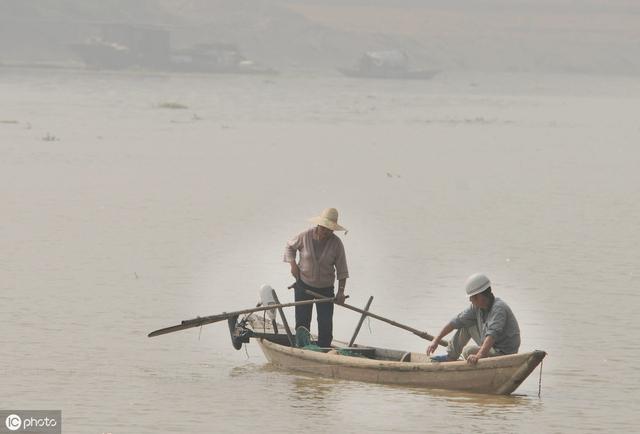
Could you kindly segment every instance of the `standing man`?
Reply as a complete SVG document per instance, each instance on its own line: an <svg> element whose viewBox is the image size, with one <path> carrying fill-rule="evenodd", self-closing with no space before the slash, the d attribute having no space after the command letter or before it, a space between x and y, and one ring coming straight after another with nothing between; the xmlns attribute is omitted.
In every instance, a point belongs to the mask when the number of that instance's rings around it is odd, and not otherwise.
<svg viewBox="0 0 640 434"><path fill-rule="evenodd" d="M343 243L333 232L347 230L338 224L338 211L334 208L326 208L321 215L308 220L317 225L301 233L289 241L286 246L284 256L284 261L290 264L291 273L296 280L295 287L295 301L309 300L315 298L304 291L310 290L320 294L325 297L334 297L334 283L337 276L338 282L338 289L335 302L340 304L344 303L346 280L349 276ZM330 347L333 338L332 331L333 303L316 303L318 330L318 347ZM310 330L313 304L295 306L296 324L296 331L300 325ZM296 262L296 252L300 252L299 263Z"/></svg>
<svg viewBox="0 0 640 434"><path fill-rule="evenodd" d="M431 355L436 350L441 339L452 331L457 330L447 348L447 355L437 356L432 357L432 360L440 362L457 360L461 353L469 364L476 364L479 359L487 357L517 353L520 345L520 332L518 322L508 305L503 301L492 294L491 283L487 276L483 274L473 274L466 280L466 292L472 305L458 315L447 324L427 348L427 355ZM472 338L477 345L464 346Z"/></svg>

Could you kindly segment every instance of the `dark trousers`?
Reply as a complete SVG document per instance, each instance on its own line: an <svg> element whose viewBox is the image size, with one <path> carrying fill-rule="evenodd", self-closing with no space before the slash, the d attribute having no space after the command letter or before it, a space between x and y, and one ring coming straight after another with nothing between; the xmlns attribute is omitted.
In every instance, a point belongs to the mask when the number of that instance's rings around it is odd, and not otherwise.
<svg viewBox="0 0 640 434"><path fill-rule="evenodd" d="M296 329L301 326L310 329L313 305L316 305L318 329L318 346L323 347L330 347L333 339L332 330L332 320L334 308L334 303L325 302L319 303L295 306ZM313 291L325 297L334 297L334 287L318 288L312 287L299 280L294 285L295 293L295 301L312 300L314 297L305 292L306 289Z"/></svg>

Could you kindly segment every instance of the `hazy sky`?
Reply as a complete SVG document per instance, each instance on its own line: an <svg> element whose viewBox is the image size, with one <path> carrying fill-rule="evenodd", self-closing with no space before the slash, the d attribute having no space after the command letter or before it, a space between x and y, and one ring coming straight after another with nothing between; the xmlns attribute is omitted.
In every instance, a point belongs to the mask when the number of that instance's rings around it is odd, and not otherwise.
<svg viewBox="0 0 640 434"><path fill-rule="evenodd" d="M362 51L382 49L404 49L416 64L446 70L491 70L638 74L640 70L640 1L630 0L280 0L141 0L137 1L59 0L20 1L0 0L0 62L28 59L66 61L74 59L67 47L73 43L81 42L96 33L95 23L103 21L161 25L171 30L173 46L178 48L201 42L232 42L253 58L284 68L293 66L330 68L352 62Z"/></svg>

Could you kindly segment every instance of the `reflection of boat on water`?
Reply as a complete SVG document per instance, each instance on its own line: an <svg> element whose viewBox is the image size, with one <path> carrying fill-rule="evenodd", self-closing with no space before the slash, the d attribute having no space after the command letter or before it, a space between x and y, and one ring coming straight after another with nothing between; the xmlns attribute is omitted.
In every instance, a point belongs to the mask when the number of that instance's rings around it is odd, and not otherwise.
<svg viewBox="0 0 640 434"><path fill-rule="evenodd" d="M435 70L414 70L410 69L408 56L405 52L398 50L387 50L385 51L370 51L363 54L354 68L338 68L338 70L346 76L364 78L406 79L429 79L435 76L439 72Z"/></svg>
<svg viewBox="0 0 640 434"><path fill-rule="evenodd" d="M164 71L207 73L274 74L274 70L260 65L246 58L234 44L198 44L191 47L179 49L170 49L170 31L158 27L121 24L102 24L100 28L100 35L91 37L87 41L70 45L70 49L80 57L87 66L99 69L147 68Z"/></svg>
<svg viewBox="0 0 640 434"><path fill-rule="evenodd" d="M260 74L272 74L276 72L275 70L259 65L252 61L245 58L233 44L198 44L192 47L181 49L173 50L170 55L169 68L174 71L191 72L216 73L237 73Z"/></svg>

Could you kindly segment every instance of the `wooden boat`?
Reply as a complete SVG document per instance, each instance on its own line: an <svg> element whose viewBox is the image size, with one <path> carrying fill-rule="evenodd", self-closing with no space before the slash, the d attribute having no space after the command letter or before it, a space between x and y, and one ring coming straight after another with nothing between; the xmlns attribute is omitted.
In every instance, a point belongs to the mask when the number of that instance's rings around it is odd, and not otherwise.
<svg viewBox="0 0 640 434"><path fill-rule="evenodd" d="M258 343L268 361L274 365L285 369L319 375L332 378L386 384L504 395L511 394L527 378L546 356L546 352L538 350L525 353L480 359L476 365L470 365L463 361L440 363L431 361L427 354L355 345L351 347L339 347L323 352L289 346L287 335L281 334L255 332L253 337ZM249 317L252 330L269 331L270 327L264 324L259 318ZM353 355L339 355L337 349L342 350Z"/></svg>
<svg viewBox="0 0 640 434"><path fill-rule="evenodd" d="M268 361L274 365L286 369L340 379L416 387L453 390L480 393L507 395L515 391L518 387L544 359L546 352L538 350L526 353L486 358L481 359L474 365L467 364L466 361L434 362L426 354L357 345L354 342L365 317L374 318L411 332L427 340L434 339L430 334L367 311L374 297L370 297L365 309L356 308L343 302L338 305L363 314L349 344L333 341L336 346L325 348L309 345L310 337L306 331L306 345L300 341L297 346L281 308L323 302L335 302L335 298L324 298L311 291L306 291L316 299L280 304L274 290L266 286L273 293L273 302L267 303L263 301L256 307L238 311L185 320L179 324L153 331L147 336L152 337L227 320L233 347L238 350L252 339L257 341ZM276 324L275 309L279 311L283 325ZM266 321L266 311L271 311L270 321ZM277 333L284 328L287 334ZM238 322L239 315L245 315L243 319ZM447 345L442 339L440 345ZM260 311L264 315L255 315Z"/></svg>

